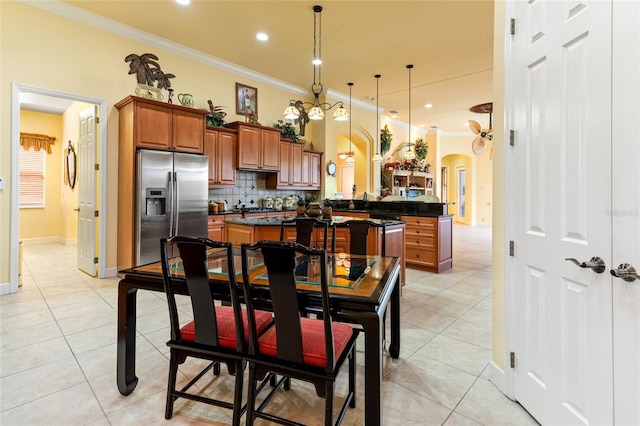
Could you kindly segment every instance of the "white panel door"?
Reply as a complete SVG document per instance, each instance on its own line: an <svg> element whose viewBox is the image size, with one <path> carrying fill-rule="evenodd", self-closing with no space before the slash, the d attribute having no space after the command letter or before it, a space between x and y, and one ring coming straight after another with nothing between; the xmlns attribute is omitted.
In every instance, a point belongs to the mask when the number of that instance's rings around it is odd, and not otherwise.
<svg viewBox="0 0 640 426"><path fill-rule="evenodd" d="M612 188L613 206L610 211L613 223L613 253L611 267L616 268L623 263L628 263L640 270L640 145L638 141L640 133L640 2L635 1L613 3L613 104L612 112L613 122L613 183ZM614 379L615 423L619 425L640 425L640 280L627 282L619 278L613 278L614 367Z"/></svg>
<svg viewBox="0 0 640 426"><path fill-rule="evenodd" d="M516 399L542 424L578 425L612 423L613 414L611 276L607 270L599 274L564 259L575 258L580 264L597 256L611 263L611 217L603 213L611 204L611 73L609 63L611 59L611 1L549 1L531 0L510 3L516 19L516 32L510 54L513 58L512 80L513 102L512 126L516 133L516 143L508 160L513 174L513 213L511 234L515 244L515 256L509 258L511 274L506 284L512 288L513 335L512 340L515 354L514 391Z"/></svg>
<svg viewBox="0 0 640 426"><path fill-rule="evenodd" d="M97 276L95 258L96 252L97 219L94 214L97 210L96 201L97 197L96 176L95 168L97 152L96 133L96 112L97 106L92 106L80 114L79 129L78 166L78 201L79 205L78 226L78 247L77 256L78 268L92 276Z"/></svg>

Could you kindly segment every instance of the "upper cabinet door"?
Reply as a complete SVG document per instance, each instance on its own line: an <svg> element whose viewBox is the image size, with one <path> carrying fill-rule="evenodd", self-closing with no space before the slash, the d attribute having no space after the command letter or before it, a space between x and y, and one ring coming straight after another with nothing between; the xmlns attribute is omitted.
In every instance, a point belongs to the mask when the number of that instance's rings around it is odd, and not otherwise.
<svg viewBox="0 0 640 426"><path fill-rule="evenodd" d="M238 168L245 169L260 169L260 164L261 131L262 130L250 127L239 127L238 132Z"/></svg>
<svg viewBox="0 0 640 426"><path fill-rule="evenodd" d="M195 114L187 111L179 110L173 110L172 121L173 119L172 148L178 151L184 152L203 153L204 149L204 131L205 127L204 116L201 114Z"/></svg>
<svg viewBox="0 0 640 426"><path fill-rule="evenodd" d="M218 180L219 184L232 185L236 183L236 162L237 140L236 134L232 133L220 132L218 138Z"/></svg>
<svg viewBox="0 0 640 426"><path fill-rule="evenodd" d="M262 156L261 169L266 170L278 171L280 168L280 151L279 147L280 141L280 131L274 131L262 130Z"/></svg>
<svg viewBox="0 0 640 426"><path fill-rule="evenodd" d="M158 105L143 103L135 103L135 118L133 122L135 135L135 145L139 147L164 150L168 150L171 146L172 130L172 115L170 110Z"/></svg>

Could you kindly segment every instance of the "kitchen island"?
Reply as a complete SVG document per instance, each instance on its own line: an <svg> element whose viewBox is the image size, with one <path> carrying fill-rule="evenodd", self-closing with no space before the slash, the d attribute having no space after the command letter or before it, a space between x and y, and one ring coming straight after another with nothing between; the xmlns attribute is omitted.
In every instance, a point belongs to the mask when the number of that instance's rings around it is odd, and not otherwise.
<svg viewBox="0 0 640 426"><path fill-rule="evenodd" d="M402 220L368 219L377 226L370 229L367 244L367 254L393 256L400 258L401 274L401 285L405 284L405 224ZM283 220L295 218L294 214L262 218L230 218L225 220L225 240L234 244L251 243L263 240L279 240L281 224ZM343 224L347 221L353 219L362 219L346 215L342 216L333 216L329 224L330 233L328 237L330 248L335 237L336 252L347 252L349 245L349 235L348 230ZM317 229L312 239L312 246L324 240L324 229ZM285 232L285 240L295 241L295 232ZM335 235L331 232L335 224Z"/></svg>
<svg viewBox="0 0 640 426"><path fill-rule="evenodd" d="M406 264L411 267L431 272L438 273L452 269L452 215L448 214L448 203L431 203L408 201L377 201L353 200L353 208L349 210L350 200L331 200L334 213L347 215L356 214L360 217L378 218L400 220L406 224Z"/></svg>

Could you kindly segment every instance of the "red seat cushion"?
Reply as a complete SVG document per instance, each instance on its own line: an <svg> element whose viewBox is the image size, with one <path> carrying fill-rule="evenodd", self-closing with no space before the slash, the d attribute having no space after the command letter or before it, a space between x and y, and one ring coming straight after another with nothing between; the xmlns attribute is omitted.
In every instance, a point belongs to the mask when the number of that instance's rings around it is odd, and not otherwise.
<svg viewBox="0 0 640 426"><path fill-rule="evenodd" d="M305 364L324 368L326 364L326 357L324 329L324 321L302 317L301 320L302 344L303 348L303 363ZM332 323L334 339L334 359L337 359L345 349L348 342L354 331L351 327L345 324L337 323ZM277 357L276 328L274 325L259 337L259 352L264 355Z"/></svg>
<svg viewBox="0 0 640 426"><path fill-rule="evenodd" d="M231 349L235 349L236 345L236 340L235 323L233 313L233 308L229 306L216 306L216 313L218 340L220 346ZM259 336L272 322L273 318L270 312L255 310L255 316L257 332ZM195 341L195 326L193 320L181 328L181 336L183 340L190 341ZM248 340L248 328L247 313L245 309L242 309L242 314L244 333Z"/></svg>

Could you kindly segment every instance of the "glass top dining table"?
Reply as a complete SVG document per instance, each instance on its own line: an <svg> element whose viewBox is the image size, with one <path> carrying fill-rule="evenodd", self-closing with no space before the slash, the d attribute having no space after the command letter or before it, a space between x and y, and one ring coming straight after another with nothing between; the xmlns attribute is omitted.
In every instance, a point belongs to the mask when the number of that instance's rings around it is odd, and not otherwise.
<svg viewBox="0 0 640 426"><path fill-rule="evenodd" d="M373 255L355 255L344 253L332 253L327 255L327 278L329 286L331 309L335 316L333 320L361 324L365 337L365 399L364 416L366 425L381 425L382 411L380 402L384 327L383 315L390 305L390 325L391 331L389 353L394 358L399 357L400 335L400 266L398 258ZM119 282L118 299L118 336L117 383L120 394L127 395L135 389L138 379L135 374L135 327L137 290L164 291L161 262L155 262L119 271L123 279ZM319 290L320 264L319 257L303 255L296 258L296 279L298 292L305 294L306 309L320 308ZM208 251L207 264L212 291L212 297L224 299L229 277L225 251L215 250ZM249 255L249 274L253 286L268 285L268 277L260 253L256 251ZM240 249L234 249L234 265L237 282L242 282ZM170 273L178 277L183 276L181 258L170 259ZM186 284L182 290L186 294Z"/></svg>

